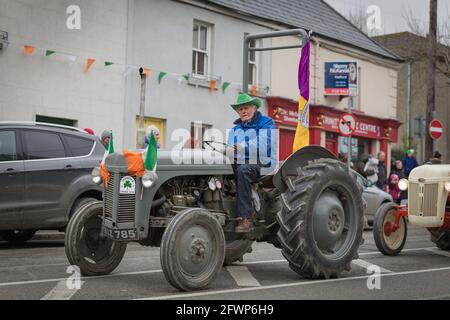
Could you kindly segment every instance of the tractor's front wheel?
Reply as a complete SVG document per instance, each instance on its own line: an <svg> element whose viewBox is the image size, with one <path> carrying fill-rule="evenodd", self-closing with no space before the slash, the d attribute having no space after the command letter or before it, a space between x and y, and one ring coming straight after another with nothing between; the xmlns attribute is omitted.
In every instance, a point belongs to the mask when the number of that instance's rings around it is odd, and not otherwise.
<svg viewBox="0 0 450 320"><path fill-rule="evenodd" d="M66 255L70 263L79 267L82 274L87 276L104 275L111 273L120 263L126 251L126 243L121 243L101 236L102 219L103 205L101 201L89 201L76 210L70 220L66 230L65 239L65 247Z"/></svg>
<svg viewBox="0 0 450 320"><path fill-rule="evenodd" d="M282 254L288 261L291 268L300 275L307 278L323 278L338 277L340 273L351 268L351 261L357 258L357 250L362 242L363 224L363 207L361 195L362 189L357 185L355 177L350 175L345 165L337 160L327 159L321 159L311 162L304 167L298 167L296 175L284 177L284 182L287 187L286 191L281 195L282 209L276 216L280 227L277 235L282 247Z"/></svg>
<svg viewBox="0 0 450 320"><path fill-rule="evenodd" d="M394 256L399 254L403 248L405 244L407 236L407 225L405 217L400 217L398 230L392 231L392 228L395 223L397 212L397 205L394 203L386 203L381 205L375 214L373 226L374 224L373 232L375 243L380 252L385 255Z"/></svg>
<svg viewBox="0 0 450 320"><path fill-rule="evenodd" d="M179 213L171 220L164 233L161 243L160 254L162 269L166 278L172 286L180 290L187 291L205 288L214 280L221 269L224 261L225 253L225 238L223 230L218 220L210 213L206 209L193 208L191 209L186 209Z"/></svg>

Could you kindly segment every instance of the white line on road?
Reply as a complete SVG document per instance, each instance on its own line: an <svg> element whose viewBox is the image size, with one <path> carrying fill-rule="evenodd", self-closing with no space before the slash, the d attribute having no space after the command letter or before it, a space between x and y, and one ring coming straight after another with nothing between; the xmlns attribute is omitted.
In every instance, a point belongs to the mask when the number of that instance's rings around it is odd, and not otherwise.
<svg viewBox="0 0 450 320"><path fill-rule="evenodd" d="M85 283L82 281L78 284L80 284L79 288L69 289L67 285L67 279L59 281L56 286L45 295L41 300L70 300L73 295L79 290L81 289L81 286Z"/></svg>
<svg viewBox="0 0 450 320"><path fill-rule="evenodd" d="M437 248L429 248L427 249L426 250L426 251L431 252L435 254L443 256L450 257L450 253L449 251L445 251Z"/></svg>
<svg viewBox="0 0 450 320"><path fill-rule="evenodd" d="M235 280L237 285L240 286L249 286L256 287L261 286L259 282L257 280L245 266L229 266L225 268L227 269L227 270L234 279Z"/></svg>
<svg viewBox="0 0 450 320"><path fill-rule="evenodd" d="M144 274L155 273L163 272L160 268L159 270L149 270L132 272L128 272L112 274L100 276L84 277L80 279L84 279L82 280L93 279L123 276ZM24 281L10 282L0 283L0 287L6 286L23 285L27 285L43 283L54 282L58 282L63 280L66 278L56 278L52 279L30 280ZM272 260L256 261L243 263L237 265L251 265L255 264L276 263L286 262L286 260ZM403 249L402 252L416 251L432 249L437 247L422 247L420 248ZM373 252L358 253L360 256L381 255L380 252L375 251Z"/></svg>
<svg viewBox="0 0 450 320"><path fill-rule="evenodd" d="M221 294L241 292L263 290L282 288L298 286L313 285L321 284L326 283L341 282L366 279L373 275L366 275L364 276L359 276L344 278L321 280L317 280L300 282L296 282L284 284L270 285L262 286L258 287L246 288L228 289L204 292L193 293L179 294L170 295L136 299L134 300L153 300L174 299L194 297L201 296L205 296L217 294ZM381 277L398 276L442 271L449 271L450 267L446 267L444 268L440 268L420 270L400 272L386 273L379 276Z"/></svg>
<svg viewBox="0 0 450 320"><path fill-rule="evenodd" d="M354 260L353 259L352 263L365 269L367 269L372 266L376 266L382 273L391 273L393 272L389 270L373 264L364 260L358 259Z"/></svg>

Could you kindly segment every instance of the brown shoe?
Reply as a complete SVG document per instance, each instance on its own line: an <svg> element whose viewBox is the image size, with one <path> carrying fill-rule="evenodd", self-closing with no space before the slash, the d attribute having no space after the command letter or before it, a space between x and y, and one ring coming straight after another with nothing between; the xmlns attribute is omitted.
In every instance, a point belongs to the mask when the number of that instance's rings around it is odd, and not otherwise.
<svg viewBox="0 0 450 320"><path fill-rule="evenodd" d="M235 228L235 232L238 233L246 233L251 231L252 225L252 220L250 219L244 219L239 221L237 227Z"/></svg>

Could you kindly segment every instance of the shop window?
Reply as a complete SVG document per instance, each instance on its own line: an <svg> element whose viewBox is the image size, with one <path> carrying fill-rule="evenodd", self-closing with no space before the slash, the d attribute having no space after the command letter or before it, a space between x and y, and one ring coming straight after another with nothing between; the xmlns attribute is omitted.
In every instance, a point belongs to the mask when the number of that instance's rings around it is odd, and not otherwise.
<svg viewBox="0 0 450 320"><path fill-rule="evenodd" d="M192 122L191 125L191 137L186 146L188 148L202 148L202 144L205 139L206 139L205 134L209 129L212 129L212 125L201 123L203 122Z"/></svg>

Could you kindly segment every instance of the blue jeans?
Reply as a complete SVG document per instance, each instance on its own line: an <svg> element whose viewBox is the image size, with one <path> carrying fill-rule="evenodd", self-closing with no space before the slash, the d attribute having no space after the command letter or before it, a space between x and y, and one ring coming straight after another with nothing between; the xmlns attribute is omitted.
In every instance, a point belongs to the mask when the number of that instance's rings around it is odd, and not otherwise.
<svg viewBox="0 0 450 320"><path fill-rule="evenodd" d="M259 165L253 164L234 164L233 168L235 176L236 188L236 212L237 216L246 219L252 218L253 207L252 206L252 184L260 177L260 173L261 169Z"/></svg>

